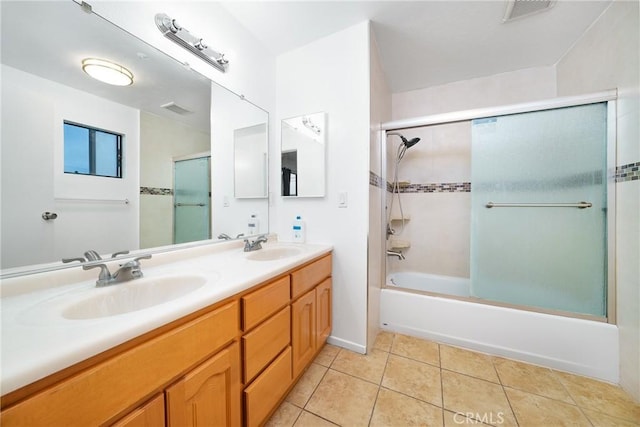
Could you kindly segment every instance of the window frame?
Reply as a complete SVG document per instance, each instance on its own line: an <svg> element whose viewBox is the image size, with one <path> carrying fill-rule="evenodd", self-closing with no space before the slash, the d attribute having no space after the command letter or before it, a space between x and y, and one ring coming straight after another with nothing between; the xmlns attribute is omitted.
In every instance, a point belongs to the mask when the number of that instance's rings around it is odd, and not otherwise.
<svg viewBox="0 0 640 427"><path fill-rule="evenodd" d="M123 170L122 166L123 160L123 141L124 135L119 133L67 120L63 120L63 134L64 136L64 126L68 125L86 129L89 133L89 173L79 172L74 172L66 171L66 166L63 155L63 174L89 176L109 178L123 179ZM116 136L116 175L102 175L96 173L96 133L100 132L111 135ZM63 136L63 152L66 145L66 138Z"/></svg>

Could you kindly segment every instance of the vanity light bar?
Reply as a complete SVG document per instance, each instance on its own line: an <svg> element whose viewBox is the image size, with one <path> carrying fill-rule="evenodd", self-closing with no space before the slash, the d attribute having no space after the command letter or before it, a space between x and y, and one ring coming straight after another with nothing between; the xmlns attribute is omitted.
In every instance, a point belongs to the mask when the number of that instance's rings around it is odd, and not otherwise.
<svg viewBox="0 0 640 427"><path fill-rule="evenodd" d="M186 49L221 72L226 72L226 67L229 61L224 58L224 54L218 52L206 45L202 39L193 35L187 30L179 25L175 19L171 19L167 14L161 13L155 14L155 23L164 36Z"/></svg>

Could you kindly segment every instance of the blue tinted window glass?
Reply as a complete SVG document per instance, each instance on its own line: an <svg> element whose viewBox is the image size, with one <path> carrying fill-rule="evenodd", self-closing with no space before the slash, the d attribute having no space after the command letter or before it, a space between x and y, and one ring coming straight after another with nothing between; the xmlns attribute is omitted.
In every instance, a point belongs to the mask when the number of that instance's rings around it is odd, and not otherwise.
<svg viewBox="0 0 640 427"><path fill-rule="evenodd" d="M89 129L65 123L64 126L64 173L71 173L90 174L89 153Z"/></svg>
<svg viewBox="0 0 640 427"><path fill-rule="evenodd" d="M119 135L96 131L96 175L107 176L118 176L118 143Z"/></svg>
<svg viewBox="0 0 640 427"><path fill-rule="evenodd" d="M122 156L121 152L122 144L122 136L120 135L85 126L69 123L64 123L64 173L89 175L122 178L121 168Z"/></svg>

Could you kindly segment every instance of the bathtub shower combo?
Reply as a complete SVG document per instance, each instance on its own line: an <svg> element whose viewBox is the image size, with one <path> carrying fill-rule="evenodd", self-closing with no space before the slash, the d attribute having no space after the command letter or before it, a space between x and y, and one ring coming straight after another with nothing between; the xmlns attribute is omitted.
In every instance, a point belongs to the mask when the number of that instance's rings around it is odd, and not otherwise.
<svg viewBox="0 0 640 427"><path fill-rule="evenodd" d="M387 197L387 255L387 266L387 281L381 292L381 322L383 328L615 382L618 378L618 337L615 322L615 289L613 269L614 249L615 91L580 97L558 98L550 101L444 114L384 124L387 135L399 135L402 141L386 172L392 179ZM468 173L471 182L466 195L457 195L463 208L456 226L468 233L455 250L445 255L438 254L439 246L446 246L454 232L441 234L440 240L429 241L427 229L438 217L439 201L445 200L441 188L432 183L413 184L398 179L408 175L420 180L423 168L437 168L438 159L429 159L428 143L440 144L440 151L432 156L445 158L447 139L430 140L424 136L437 131L444 135L467 135ZM420 151L410 151L401 165L401 160L419 138L406 140L405 136L423 135ZM400 227L394 227L394 198L400 206ZM413 197L409 207L402 208L402 197ZM396 139L387 137L390 158ZM446 133L447 125L464 130ZM443 221L453 213L443 212Z"/></svg>

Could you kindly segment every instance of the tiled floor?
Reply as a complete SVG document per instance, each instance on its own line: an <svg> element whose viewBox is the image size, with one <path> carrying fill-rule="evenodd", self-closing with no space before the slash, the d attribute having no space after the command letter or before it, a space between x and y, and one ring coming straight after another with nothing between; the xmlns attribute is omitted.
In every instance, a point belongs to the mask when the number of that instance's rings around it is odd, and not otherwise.
<svg viewBox="0 0 640 427"><path fill-rule="evenodd" d="M640 426L640 407L620 388L594 380L502 358L490 356L398 334L381 332L371 353L365 356L329 345L324 348L267 424L271 427L276 426L441 426L482 425L551 427L562 426L580 426L607 427Z"/></svg>

